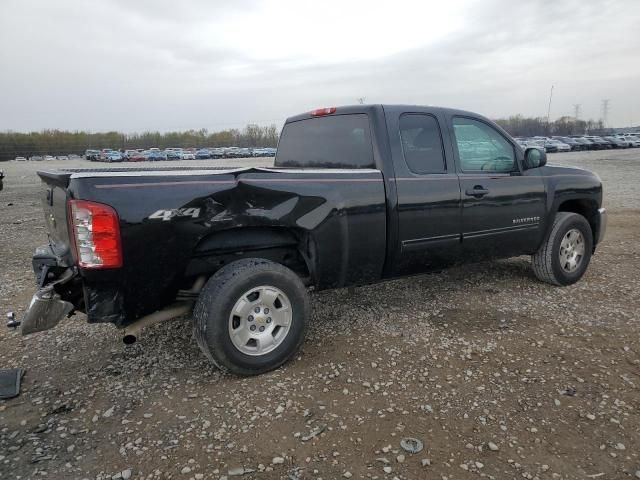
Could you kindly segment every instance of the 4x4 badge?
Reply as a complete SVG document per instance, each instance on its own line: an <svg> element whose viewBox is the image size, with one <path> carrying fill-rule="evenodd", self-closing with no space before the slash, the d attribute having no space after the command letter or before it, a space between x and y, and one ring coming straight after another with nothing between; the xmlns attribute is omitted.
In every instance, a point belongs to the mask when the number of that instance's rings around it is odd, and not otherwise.
<svg viewBox="0 0 640 480"><path fill-rule="evenodd" d="M168 221L175 217L187 217L198 218L200 214L200 208L177 208L179 209L163 210L159 210L155 212L148 217L150 219L156 219L164 221Z"/></svg>

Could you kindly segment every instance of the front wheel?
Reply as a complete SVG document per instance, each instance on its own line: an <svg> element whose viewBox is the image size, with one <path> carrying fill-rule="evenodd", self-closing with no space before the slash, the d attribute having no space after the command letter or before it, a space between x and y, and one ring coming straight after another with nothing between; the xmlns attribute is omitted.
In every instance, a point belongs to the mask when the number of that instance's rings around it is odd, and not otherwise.
<svg viewBox="0 0 640 480"><path fill-rule="evenodd" d="M286 362L298 349L303 341L310 310L310 303L305 286L295 273L282 265L263 259L245 259L228 264L210 278L201 292L193 313L193 327L194 335L201 350L219 368L241 375L257 375L277 368Z"/></svg>
<svg viewBox="0 0 640 480"><path fill-rule="evenodd" d="M582 215L568 212L557 212L549 235L546 241L532 257L532 264L535 275L540 280L555 285L562 286L576 283L584 274L590 262L593 246L593 237L590 225Z"/></svg>

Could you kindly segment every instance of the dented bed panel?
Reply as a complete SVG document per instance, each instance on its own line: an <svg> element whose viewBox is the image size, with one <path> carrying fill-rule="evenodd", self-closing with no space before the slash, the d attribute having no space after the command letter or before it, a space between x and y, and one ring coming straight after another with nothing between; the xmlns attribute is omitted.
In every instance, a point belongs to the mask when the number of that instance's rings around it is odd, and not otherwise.
<svg viewBox="0 0 640 480"><path fill-rule="evenodd" d="M180 173L163 172L162 176L128 173L122 176L73 174L70 180L69 190L73 198L91 200L112 206L119 214L123 250L124 266L116 271L82 271L89 294L87 300L108 300L109 295L98 295L101 288L119 284L122 294L115 311L110 311L108 316L115 324L122 326L171 302L179 289L188 265L204 253L197 246L211 242L217 233L267 227L273 231L292 232L299 241L305 257L311 264L312 280L318 289L373 282L381 279L386 251L386 227L385 192L381 173L376 170L313 170L241 169L229 171ZM90 320L107 307L96 305L88 307ZM265 235L265 248L274 242L274 235Z"/></svg>

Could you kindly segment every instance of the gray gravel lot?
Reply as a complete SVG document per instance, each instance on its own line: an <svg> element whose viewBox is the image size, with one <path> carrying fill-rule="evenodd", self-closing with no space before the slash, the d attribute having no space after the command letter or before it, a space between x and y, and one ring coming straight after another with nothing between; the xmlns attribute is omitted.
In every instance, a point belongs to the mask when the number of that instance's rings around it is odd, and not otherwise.
<svg viewBox="0 0 640 480"><path fill-rule="evenodd" d="M87 325L82 314L65 321L55 329L23 338L16 332L0 329L0 368L26 367L22 395L0 403L0 478L103 479L121 478L174 479L409 479L524 478L531 479L640 478L640 247L640 150L551 154L550 162L594 170L603 180L610 221L607 239L598 250L584 279L574 286L558 288L537 282L526 258L489 262L371 286L313 294L314 313L306 342L297 358L277 371L253 379L222 375L204 359L192 338L188 318L149 328L136 345L125 347L118 332L108 325ZM33 249L46 241L34 170L48 166L97 166L84 162L9 162L0 165L8 175L0 199L0 314L13 309L21 317L34 289L30 260ZM180 162L182 164L270 165L271 159ZM407 436L421 439L425 448L415 455L402 451L399 440Z"/></svg>

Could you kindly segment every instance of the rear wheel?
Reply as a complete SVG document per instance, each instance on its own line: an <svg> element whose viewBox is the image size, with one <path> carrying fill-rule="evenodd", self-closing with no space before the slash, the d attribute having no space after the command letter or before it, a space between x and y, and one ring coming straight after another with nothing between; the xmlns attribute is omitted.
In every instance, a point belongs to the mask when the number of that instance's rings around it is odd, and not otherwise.
<svg viewBox="0 0 640 480"><path fill-rule="evenodd" d="M284 266L262 259L247 259L232 263L224 267L211 277L201 292L193 313L194 335L201 350L219 368L241 375L255 375L275 369L287 361L298 349L303 341L310 310L309 298L304 285L296 274Z"/></svg>
<svg viewBox="0 0 640 480"><path fill-rule="evenodd" d="M589 264L592 252L593 242L591 227L585 218L579 214L567 212L558 212L556 216L548 238L532 258L532 264L535 275L542 281L559 286L572 284L578 281L584 274Z"/></svg>

